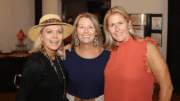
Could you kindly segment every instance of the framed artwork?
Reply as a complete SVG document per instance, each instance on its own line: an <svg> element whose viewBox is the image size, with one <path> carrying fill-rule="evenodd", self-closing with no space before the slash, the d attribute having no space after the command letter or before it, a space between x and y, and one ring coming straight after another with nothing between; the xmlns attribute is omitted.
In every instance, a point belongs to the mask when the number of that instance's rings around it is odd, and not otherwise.
<svg viewBox="0 0 180 101"><path fill-rule="evenodd" d="M162 30L162 17L152 17L151 21L152 19L152 25L151 23L152 27L151 26L152 29L153 30Z"/></svg>
<svg viewBox="0 0 180 101"><path fill-rule="evenodd" d="M150 14L151 28L152 31L156 31L161 33L162 31L162 23L163 19L162 18L162 14Z"/></svg>
<svg viewBox="0 0 180 101"><path fill-rule="evenodd" d="M131 21L132 24L135 32L137 35L143 38L148 37L152 37L150 36L154 37L158 45L161 46L162 38L161 40L162 32L162 28L163 28L162 23L163 19L162 16L163 18L162 14L144 14L146 13L142 14L134 13L135 14L131 13L133 14L129 14Z"/></svg>
<svg viewBox="0 0 180 101"><path fill-rule="evenodd" d="M162 34L160 33L151 33L151 38L153 38L156 42L156 43L160 48L162 45Z"/></svg>
<svg viewBox="0 0 180 101"><path fill-rule="evenodd" d="M162 14L150 14L151 28L151 37L155 40L157 45L160 47L162 47L162 26L163 28L162 23L163 19L162 16L163 18Z"/></svg>
<svg viewBox="0 0 180 101"><path fill-rule="evenodd" d="M144 38L144 32L145 34L144 27L145 26L135 26L133 27L136 34L141 37Z"/></svg>
<svg viewBox="0 0 180 101"><path fill-rule="evenodd" d="M146 25L147 24L146 21L147 23L147 18L146 14L131 14L130 17L131 21L133 25Z"/></svg>

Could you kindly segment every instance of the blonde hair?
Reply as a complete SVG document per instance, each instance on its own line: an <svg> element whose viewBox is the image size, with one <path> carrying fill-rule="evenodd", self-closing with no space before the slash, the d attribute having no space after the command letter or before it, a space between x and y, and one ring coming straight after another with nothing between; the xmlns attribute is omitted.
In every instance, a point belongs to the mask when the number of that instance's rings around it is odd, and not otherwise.
<svg viewBox="0 0 180 101"><path fill-rule="evenodd" d="M88 18L91 20L95 27L95 28L97 35L98 40L96 41L98 41L98 45L96 46L101 47L103 47L103 39L105 38L103 38L100 26L98 19L94 14L88 13L80 13L75 20L74 23L75 30L73 34L72 32L72 40L71 45L74 46L75 46L75 40L77 40L78 36L77 38L77 33L76 29L77 31L77 26L79 19L83 17Z"/></svg>
<svg viewBox="0 0 180 101"><path fill-rule="evenodd" d="M105 35L105 46L108 50L112 50L112 48L116 47L116 42L112 37L108 29L108 20L109 16L116 13L120 13L127 21L129 24L130 19L129 15L125 9L123 7L119 6L116 6L112 8L107 11L105 15L104 20L103 28ZM130 25L130 30L129 31L131 35L137 37L137 38L139 37L135 34L132 23Z"/></svg>
<svg viewBox="0 0 180 101"><path fill-rule="evenodd" d="M38 52L42 50L43 49L44 49L40 36L36 39L36 40L33 45L33 47L29 52L29 53ZM59 48L56 52L57 55L61 57L65 56L64 55L62 51L64 46L63 39L61 45ZM40 32L41 35L42 33L42 32L44 28L45 27L43 27ZM62 31L63 31L63 30L62 29ZM46 55L47 55L47 54L46 53Z"/></svg>

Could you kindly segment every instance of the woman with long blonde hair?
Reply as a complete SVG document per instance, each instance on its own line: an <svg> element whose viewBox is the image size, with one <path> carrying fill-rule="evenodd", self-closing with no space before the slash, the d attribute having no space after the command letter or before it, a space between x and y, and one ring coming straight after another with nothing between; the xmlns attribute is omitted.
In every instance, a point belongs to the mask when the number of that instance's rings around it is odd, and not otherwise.
<svg viewBox="0 0 180 101"><path fill-rule="evenodd" d="M105 42L105 46L111 51L111 55L104 72L105 76L105 89L104 100L107 101L152 101L152 91L155 77L160 86L160 101L170 101L172 94L173 88L168 68L166 63L159 50L159 48L156 43L152 38L148 37L144 39L137 39L136 35L133 30L132 24L130 18L128 14L124 8L119 6L115 6L107 11L104 18L104 25L103 25L106 38Z"/></svg>
<svg viewBox="0 0 180 101"><path fill-rule="evenodd" d="M17 101L63 101L63 97L65 96L66 85L67 79L67 74L66 72L61 65L58 58L63 56L62 47L63 49L63 39L67 38L74 31L74 27L72 25L65 23L62 22L60 17L58 15L54 14L47 14L40 18L39 25L38 25L31 27L28 32L28 36L31 40L35 42L32 50L31 51L31 55L24 66L23 70L20 84L17 96Z"/></svg>

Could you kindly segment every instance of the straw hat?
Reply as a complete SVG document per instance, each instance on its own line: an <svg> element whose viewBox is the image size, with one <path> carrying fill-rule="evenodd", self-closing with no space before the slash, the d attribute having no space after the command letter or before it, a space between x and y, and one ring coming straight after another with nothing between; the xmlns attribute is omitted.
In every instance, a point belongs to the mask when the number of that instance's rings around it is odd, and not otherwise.
<svg viewBox="0 0 180 101"><path fill-rule="evenodd" d="M43 18L42 16L39 22L39 25L34 26L30 28L28 32L28 36L31 40L35 42L39 35L41 29L46 26L49 25L61 25L63 28L63 39L64 39L71 35L71 34L74 30L75 29L74 26L67 23L63 23L60 17L61 16L59 16L55 14L46 14L48 15L44 15Z"/></svg>

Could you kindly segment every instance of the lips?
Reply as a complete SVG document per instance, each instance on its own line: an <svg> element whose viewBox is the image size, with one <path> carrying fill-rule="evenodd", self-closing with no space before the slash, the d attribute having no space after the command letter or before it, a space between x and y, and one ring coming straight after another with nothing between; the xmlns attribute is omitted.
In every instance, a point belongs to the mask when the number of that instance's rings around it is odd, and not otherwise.
<svg viewBox="0 0 180 101"><path fill-rule="evenodd" d="M83 36L84 38L87 37L91 37L89 36Z"/></svg>
<svg viewBox="0 0 180 101"><path fill-rule="evenodd" d="M60 41L50 41L50 43L56 43L56 44Z"/></svg>
<svg viewBox="0 0 180 101"><path fill-rule="evenodd" d="M118 33L114 34L116 35L119 36L117 35L122 35L123 32Z"/></svg>

